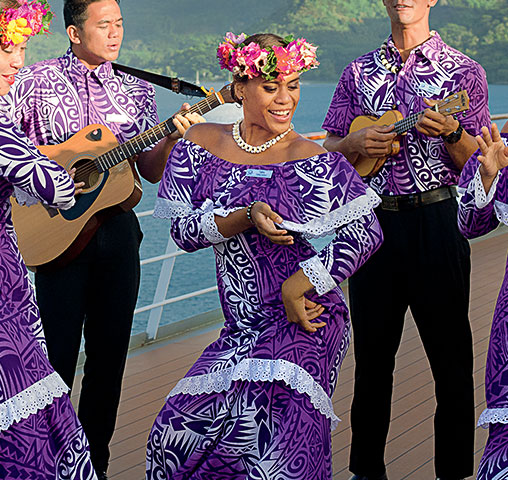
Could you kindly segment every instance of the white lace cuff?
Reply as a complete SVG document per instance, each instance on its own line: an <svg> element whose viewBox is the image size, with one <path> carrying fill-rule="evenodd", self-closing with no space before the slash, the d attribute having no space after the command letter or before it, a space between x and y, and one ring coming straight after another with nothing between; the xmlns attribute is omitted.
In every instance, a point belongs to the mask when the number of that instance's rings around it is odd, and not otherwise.
<svg viewBox="0 0 508 480"><path fill-rule="evenodd" d="M494 209L497 217L499 221L508 226L508 205L505 203L495 200L494 205Z"/></svg>
<svg viewBox="0 0 508 480"><path fill-rule="evenodd" d="M176 217L181 217L186 216L192 214L193 211L190 205L186 203L178 201L172 201L164 198L158 197L155 204L153 216L154 218L170 219Z"/></svg>
<svg viewBox="0 0 508 480"><path fill-rule="evenodd" d="M217 225L215 221L215 215L213 211L209 211L202 215L201 222L201 228L205 237L213 244L217 244L225 241L226 239L219 231Z"/></svg>
<svg viewBox="0 0 508 480"><path fill-rule="evenodd" d="M336 282L321 261L318 255L316 255L306 260L299 263L300 266L303 270L304 273L315 288L318 295L322 295L328 292L337 286Z"/></svg>
<svg viewBox="0 0 508 480"><path fill-rule="evenodd" d="M195 395L230 390L232 381L270 381L282 381L291 388L296 390L300 393L308 395L313 406L317 410L327 418L331 419L332 430L336 428L339 421L333 410L332 400L308 372L298 365L282 359L273 360L267 359L243 359L238 365L210 373L181 379L167 397L183 394Z"/></svg>
<svg viewBox="0 0 508 480"><path fill-rule="evenodd" d="M305 238L314 238L326 236L333 233L340 227L369 214L381 201L378 195L368 186L366 194L358 197L339 208L333 211L311 220L304 224L300 224L290 221L283 221L280 226L289 231L302 233Z"/></svg>
<svg viewBox="0 0 508 480"><path fill-rule="evenodd" d="M478 421L478 425L484 428L488 428L489 424L496 423L508 424L508 408L490 408L492 409L486 408L482 413Z"/></svg>
<svg viewBox="0 0 508 480"><path fill-rule="evenodd" d="M61 378L58 373L54 372L44 378L0 404L0 431L6 430L14 423L27 418L31 415L36 413L52 403L54 399L60 397L65 393L69 391L69 388Z"/></svg>
<svg viewBox="0 0 508 480"><path fill-rule="evenodd" d="M497 175L490 188L488 195L486 193L483 184L480 171L480 167L479 166L471 183L474 191L475 204L478 209L481 209L488 205L492 200L495 194L498 181L500 177L500 171Z"/></svg>

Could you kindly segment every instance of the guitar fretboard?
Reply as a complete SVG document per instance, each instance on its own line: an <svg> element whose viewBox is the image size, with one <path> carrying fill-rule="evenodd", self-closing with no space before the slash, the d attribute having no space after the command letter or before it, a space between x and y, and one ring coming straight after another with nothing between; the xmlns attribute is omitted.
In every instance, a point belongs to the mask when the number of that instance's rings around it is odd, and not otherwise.
<svg viewBox="0 0 508 480"><path fill-rule="evenodd" d="M161 140L166 136L177 130L172 121L174 117L172 117L167 120L153 127L123 144L118 146L94 159L94 163L98 171L102 173L128 158L141 152L145 149L155 144ZM198 113L202 115L210 111L223 103L217 94L212 94L202 100L195 105L191 106L189 110L181 110L176 114Z"/></svg>

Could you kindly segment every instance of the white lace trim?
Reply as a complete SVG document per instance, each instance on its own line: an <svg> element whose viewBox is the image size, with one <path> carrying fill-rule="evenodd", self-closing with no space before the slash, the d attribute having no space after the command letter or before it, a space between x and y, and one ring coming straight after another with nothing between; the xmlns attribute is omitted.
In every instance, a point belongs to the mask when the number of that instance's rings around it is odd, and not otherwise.
<svg viewBox="0 0 508 480"><path fill-rule="evenodd" d="M494 209L497 217L499 221L508 226L508 205L505 203L495 200L494 205Z"/></svg>
<svg viewBox="0 0 508 480"><path fill-rule="evenodd" d="M322 295L328 292L337 286L336 282L321 261L318 255L316 255L306 260L299 263L300 266L303 270L304 273L315 288L318 295Z"/></svg>
<svg viewBox="0 0 508 480"><path fill-rule="evenodd" d="M213 211L208 211L202 215L201 222L201 228L205 237L213 244L217 244L225 241L226 239L219 231L217 225L215 221L215 215Z"/></svg>
<svg viewBox="0 0 508 480"><path fill-rule="evenodd" d="M480 167L479 166L471 183L474 191L475 204L478 209L481 209L488 205L492 200L495 194L497 186L500 176L500 171L497 175L490 188L488 195L486 193L483 184L480 171Z"/></svg>
<svg viewBox="0 0 508 480"><path fill-rule="evenodd" d="M31 415L36 413L52 403L54 399L60 397L69 391L68 387L61 378L58 373L54 372L31 386L0 404L0 431L6 430L14 423L26 419Z"/></svg>
<svg viewBox="0 0 508 480"><path fill-rule="evenodd" d="M188 215L192 213L193 211L190 205L184 202L176 201L172 201L164 198L158 197L155 204L154 209L153 217L165 219L170 219L174 217L180 217Z"/></svg>
<svg viewBox="0 0 508 480"><path fill-rule="evenodd" d="M183 394L197 395L205 393L220 392L230 389L232 381L282 381L291 388L309 396L314 408L326 417L331 419L332 430L336 428L340 419L334 414L332 400L309 373L300 366L288 361L280 359L275 360L265 359L243 359L238 365L209 373L181 379L167 397Z"/></svg>
<svg viewBox="0 0 508 480"><path fill-rule="evenodd" d="M487 408L481 414L477 425L484 428L488 428L489 424L496 423L508 424L508 408L493 408L491 409Z"/></svg>
<svg viewBox="0 0 508 480"><path fill-rule="evenodd" d="M369 214L381 201L378 195L368 186L366 194L358 197L339 208L318 218L315 218L304 224L300 224L286 220L281 223L282 227L289 231L302 233L305 238L314 238L326 236L333 233L341 226L351 222Z"/></svg>

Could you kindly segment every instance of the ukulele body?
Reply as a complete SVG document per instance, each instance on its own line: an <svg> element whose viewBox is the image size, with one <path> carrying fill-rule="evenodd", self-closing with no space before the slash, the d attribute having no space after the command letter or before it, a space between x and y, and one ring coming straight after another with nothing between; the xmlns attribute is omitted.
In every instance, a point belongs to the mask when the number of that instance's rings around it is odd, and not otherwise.
<svg viewBox="0 0 508 480"><path fill-rule="evenodd" d="M385 126L392 125L404 118L402 114L396 110L390 110L378 118L371 116L360 116L355 118L351 124L349 131L349 133L355 132L367 127L376 126ZM373 158L361 156L359 156L354 166L355 168L362 177L375 175L383 165L388 157ZM390 155L396 155L400 150L400 142L396 137L392 143L392 149Z"/></svg>

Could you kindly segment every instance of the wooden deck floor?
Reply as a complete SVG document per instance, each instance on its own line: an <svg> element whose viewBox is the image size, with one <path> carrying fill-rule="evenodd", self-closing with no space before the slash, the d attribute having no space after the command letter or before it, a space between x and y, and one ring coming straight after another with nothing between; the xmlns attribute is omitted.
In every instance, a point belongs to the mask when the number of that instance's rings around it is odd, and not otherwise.
<svg viewBox="0 0 508 480"><path fill-rule="evenodd" d="M154 346L131 356L127 364L117 425L111 448L112 455L109 473L111 479L142 480L144 475L145 442L153 421L163 404L166 395L192 364L206 345L216 338L218 329L206 333ZM402 343L397 358L391 427L387 446L386 459L389 478L395 480L428 480L434 478L433 463L433 413L435 406L431 373L413 321L408 315ZM474 336L476 394L476 412L478 416L484 407L484 382L485 360L493 311L505 268L505 261L508 244L508 234L504 233L472 244L472 280L470 313ZM352 396L354 364L351 348L342 368L337 389L333 398L335 411L342 421L333 433L333 462L334 480L347 480L351 476L347 469L350 441L349 412ZM486 430L477 429L476 442L476 465L480 459L486 437ZM74 403L79 390L80 377L76 376L73 398Z"/></svg>

